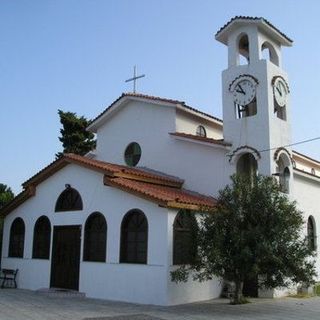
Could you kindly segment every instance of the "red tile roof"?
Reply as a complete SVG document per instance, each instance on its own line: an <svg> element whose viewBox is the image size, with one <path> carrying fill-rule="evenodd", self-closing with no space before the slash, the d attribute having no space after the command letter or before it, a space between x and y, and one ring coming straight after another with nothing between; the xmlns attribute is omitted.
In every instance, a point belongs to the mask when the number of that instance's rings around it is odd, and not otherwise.
<svg viewBox="0 0 320 320"><path fill-rule="evenodd" d="M179 132L175 132L173 133L169 133L170 135L180 137L194 140L208 143L220 145L225 146L231 146L232 144L226 142L222 139L215 139L206 137L202 137L197 135L190 134Z"/></svg>
<svg viewBox="0 0 320 320"><path fill-rule="evenodd" d="M182 189L184 180L145 168L134 168L93 159L82 156L68 153L56 160L22 184L25 190L0 210L0 215L4 216L8 214L36 193L36 186L69 164L75 164L104 174L104 181L117 188L135 194L140 197L146 198L163 206L175 208L187 208L202 211L209 211L214 207L215 199Z"/></svg>
<svg viewBox="0 0 320 320"><path fill-rule="evenodd" d="M190 110L215 120L222 123L222 120L207 113L201 111L197 109L190 106L186 105L184 101L177 100L173 99L164 98L137 93L124 93L119 97L101 113L95 118L92 120L89 126L95 122L99 119L115 106L117 102L126 97L131 97L145 99L153 101L156 101L178 105L187 110Z"/></svg>
<svg viewBox="0 0 320 320"><path fill-rule="evenodd" d="M277 28L266 19L262 17L258 17L242 16L235 16L217 31L215 37L217 37L219 33L220 33L226 28L233 22L237 20L260 21L259 20L263 22L273 29L288 41L292 43L294 41L291 39Z"/></svg>
<svg viewBox="0 0 320 320"><path fill-rule="evenodd" d="M123 178L111 178L106 176L104 180L105 184L133 194L146 199L157 203L162 206L172 208L187 208L199 211L211 211L215 206L217 201L213 198L200 194L183 189L179 189L175 188L136 181Z"/></svg>
<svg viewBox="0 0 320 320"><path fill-rule="evenodd" d="M148 181L153 183L177 187L181 187L184 181L181 179L153 171L141 168L135 168L129 167L122 165L114 164L98 160L92 159L82 156L70 153L68 153L59 159L55 161L45 168L23 183L23 187L26 187L30 185L36 185L40 183L59 170L70 163L73 163L101 172L110 176L119 176L129 178L135 180L139 180Z"/></svg>

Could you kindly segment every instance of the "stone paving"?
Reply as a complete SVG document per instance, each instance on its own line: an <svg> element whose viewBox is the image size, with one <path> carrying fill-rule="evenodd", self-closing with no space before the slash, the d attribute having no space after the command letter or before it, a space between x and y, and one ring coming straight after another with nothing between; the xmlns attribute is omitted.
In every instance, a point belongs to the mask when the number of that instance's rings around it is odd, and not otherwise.
<svg viewBox="0 0 320 320"><path fill-rule="evenodd" d="M186 320L245 320L257 319L262 320L300 320L304 319L309 320L320 320L320 297L304 299L289 298L277 299L254 299L249 304L233 306L228 304L228 300L220 299L198 303L169 307L163 307L133 304L77 297L60 297L56 296L52 297L32 291L26 290L2 289L0 292L0 320L58 320L62 319L87 320Z"/></svg>

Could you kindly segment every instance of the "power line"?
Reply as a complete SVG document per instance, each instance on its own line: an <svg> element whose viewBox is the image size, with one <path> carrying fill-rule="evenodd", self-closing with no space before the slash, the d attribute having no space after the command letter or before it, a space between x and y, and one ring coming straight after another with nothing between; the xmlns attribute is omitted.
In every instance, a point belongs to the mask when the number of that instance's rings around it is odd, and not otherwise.
<svg viewBox="0 0 320 320"><path fill-rule="evenodd" d="M267 149L259 150L260 154L261 152L265 152L275 150L282 147L284 148L289 147L296 145L298 145L306 143L317 140L320 140L320 137L316 137L314 138L313 138L305 140L290 144L278 147L271 148Z"/></svg>

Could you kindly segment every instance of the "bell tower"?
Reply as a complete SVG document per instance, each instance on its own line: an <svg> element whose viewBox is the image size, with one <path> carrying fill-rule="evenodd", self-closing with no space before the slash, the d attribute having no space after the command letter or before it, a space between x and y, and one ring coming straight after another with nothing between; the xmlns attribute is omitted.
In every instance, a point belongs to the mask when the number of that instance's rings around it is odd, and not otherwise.
<svg viewBox="0 0 320 320"><path fill-rule="evenodd" d="M287 74L282 68L282 61L281 50L282 46L292 46L292 40L263 18L245 17L240 16L232 19L216 33L215 38L228 47L228 68L222 74L223 106L223 132L225 141L232 143L232 147L228 158L232 173L245 171L250 172L257 171L261 174L278 176L284 192L289 192L292 176L291 148L287 147L291 142L289 87Z"/></svg>

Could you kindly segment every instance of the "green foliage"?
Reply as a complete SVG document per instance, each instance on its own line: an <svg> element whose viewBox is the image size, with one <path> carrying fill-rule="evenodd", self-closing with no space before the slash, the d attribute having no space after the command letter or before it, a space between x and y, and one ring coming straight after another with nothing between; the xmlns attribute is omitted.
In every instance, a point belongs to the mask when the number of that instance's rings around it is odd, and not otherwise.
<svg viewBox="0 0 320 320"><path fill-rule="evenodd" d="M248 179L243 176L235 175L231 177L232 184L227 186L220 192L216 209L212 214L203 215L199 226L198 247L198 259L194 265L177 269L172 274L172 281L185 281L192 270L194 279L204 281L216 276L235 283L235 292L233 296L236 303L240 302L243 281L247 278L259 277L259 285L268 288L274 288L280 286L288 286L291 282L308 284L312 283L315 272L312 250L308 247L306 239L302 237L304 223L302 213L296 208L296 203L288 200L287 196L280 192L278 184L274 178L261 176Z"/></svg>
<svg viewBox="0 0 320 320"><path fill-rule="evenodd" d="M314 291L315 295L320 296L320 283L316 283L314 287Z"/></svg>
<svg viewBox="0 0 320 320"><path fill-rule="evenodd" d="M4 184L0 183L0 209L5 205L10 202L14 198L14 194L11 189L11 188ZM1 255L2 244L3 230L3 217L0 217L0 257Z"/></svg>
<svg viewBox="0 0 320 320"><path fill-rule="evenodd" d="M63 153L73 153L83 155L90 151L94 149L96 145L96 141L94 138L94 134L86 130L87 126L91 123L84 116L78 117L76 113L68 112L63 112L62 110L58 110L59 117L63 128L60 130L61 136L59 139L62 143L63 147ZM61 152L55 155L58 159L62 154Z"/></svg>
<svg viewBox="0 0 320 320"><path fill-rule="evenodd" d="M14 197L14 193L12 192L11 188L4 184L0 183L0 208L1 208L6 204L11 201Z"/></svg>

